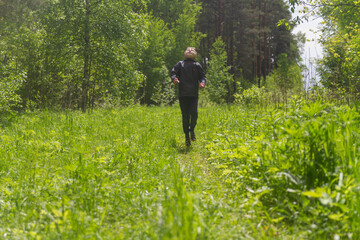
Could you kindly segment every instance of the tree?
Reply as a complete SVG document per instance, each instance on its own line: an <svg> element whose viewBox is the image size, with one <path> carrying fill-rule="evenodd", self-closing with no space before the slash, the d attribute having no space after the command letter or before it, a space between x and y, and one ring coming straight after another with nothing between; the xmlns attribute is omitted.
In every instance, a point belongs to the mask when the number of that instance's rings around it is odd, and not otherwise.
<svg viewBox="0 0 360 240"><path fill-rule="evenodd" d="M196 26L198 19L202 9L202 4L196 2L192 0L174 0L170 2L161 0L150 0L148 7L149 12L154 16L163 20L167 25L170 30L171 30L175 40L166 60L167 64L167 68L169 69L178 61L183 58L183 53L188 46L192 46L198 48L200 44L200 40L205 37L201 32L197 31Z"/></svg>
<svg viewBox="0 0 360 240"><path fill-rule="evenodd" d="M114 99L119 103L126 104L139 101L144 104L165 103L159 98L164 97L163 92L168 92L165 102L170 102L174 95L172 89L168 89L168 73L173 65L183 58L183 52L188 45L198 48L198 60L207 68L207 59L211 57L217 60L211 53L213 45L220 36L227 56L222 61L226 74L226 93L223 101L232 101L239 79L246 79L246 82L255 83L272 71L279 54L285 52L289 58L293 57L291 45L293 38L289 30L279 31L277 25L279 18L287 18L289 11L281 0L207 0L174 0L170 1L156 0L33 0L1 0L0 32L2 83L10 82L13 87L10 96L2 94L11 100L7 101L7 106L13 106L21 98L22 107L60 107L86 109Z"/></svg>
<svg viewBox="0 0 360 240"><path fill-rule="evenodd" d="M202 57L208 57L208 53L212 45L216 40L218 36L221 36L225 44L225 48L228 56L227 61L228 65L231 66L230 71L234 75L234 79L243 79L251 84L242 83L244 85L250 85L255 84L260 85L260 80L265 78L274 69L278 56L285 52L291 60L299 56L299 51L291 46L295 44L295 38L289 29L277 25L281 19L290 19L291 15L288 6L281 0L243 0L239 1L229 0L210 0L208 1L201 1L204 7L204 11L200 16L198 27L199 31L206 33L207 37L202 40L200 50ZM232 81L233 88L236 93L236 81Z"/></svg>
<svg viewBox="0 0 360 240"><path fill-rule="evenodd" d="M24 79L25 73L17 71L13 61L9 60L9 62L0 61L0 114L11 112L12 108L19 105L21 99L18 93L19 88L21 85L21 83ZM1 56L3 54L0 52Z"/></svg>
<svg viewBox="0 0 360 240"><path fill-rule="evenodd" d="M220 36L215 42L212 49L210 56L209 67L207 73L208 85L207 89L209 96L210 100L216 103L230 102L232 101L233 89L232 87L233 77L230 73L230 68L227 64L227 54L225 50L225 44Z"/></svg>
<svg viewBox="0 0 360 240"><path fill-rule="evenodd" d="M41 74L41 51L43 31L41 29L39 22L39 15L46 0L31 0L24 2L17 0L2 0L0 12L1 16L0 21L0 44L1 48L0 57L0 66L2 70L1 76L1 85L5 87L4 92L1 96L5 98L0 101L7 106L20 105L20 95L23 100L24 106L27 102L26 98L31 94L26 90L27 86L38 86L39 78ZM33 98L39 94L33 93Z"/></svg>
<svg viewBox="0 0 360 240"><path fill-rule="evenodd" d="M320 13L323 17L325 22L322 32L322 41L324 52L324 56L321 62L320 72L322 77L322 81L323 85L332 89L341 89L348 93L346 96L359 98L360 84L359 80L360 74L360 26L359 28L360 20L359 12L360 8L360 3L356 1L344 0L328 0L321 4Z"/></svg>
<svg viewBox="0 0 360 240"><path fill-rule="evenodd" d="M150 19L148 29L148 38L149 44L142 57L144 63L141 67L141 71L146 75L146 79L143 84L140 90L142 98L142 103L150 104L155 103L157 104L173 102L174 98L174 89L169 87L169 79L168 75L170 70L174 64L183 58L183 53L188 46L198 47L204 35L196 30L196 25L202 6L192 0L172 0L170 5L169 1L154 0L150 0L148 4L148 10L152 16Z"/></svg>
<svg viewBox="0 0 360 240"><path fill-rule="evenodd" d="M360 45L360 30L359 26L360 22L359 12L360 8L360 2L352 0L314 0L303 2L304 1L290 0L292 6L303 4L304 11L307 15L311 15L321 16L324 20L323 26L321 32L321 42L323 46L324 57L320 62L319 67L322 85L333 90L338 90L345 91L348 99L351 97L359 98L360 85L359 81L360 71L359 65L360 61L359 57Z"/></svg>
<svg viewBox="0 0 360 240"><path fill-rule="evenodd" d="M139 91L141 103L146 104L163 103L159 96L164 92L168 92L165 102L170 102L170 97L174 98L175 94L174 89L169 89L165 88L169 85L169 79L166 59L170 57L169 55L174 45L175 38L172 32L161 19L149 16L147 31L147 46L141 54L142 63L140 66L140 71L146 76Z"/></svg>
<svg viewBox="0 0 360 240"><path fill-rule="evenodd" d="M272 92L274 97L275 102L279 102L279 95L283 96L281 101L286 102L289 95L299 94L299 93L303 92L304 86L303 88L303 83L302 78L301 69L295 61L290 61L286 53L284 53L279 56L277 63L277 67L270 76L266 84L268 91Z"/></svg>
<svg viewBox="0 0 360 240"><path fill-rule="evenodd" d="M145 19L142 14L135 13L132 9L134 2L122 1L101 1L89 0L83 1L77 0L71 1L61 0L50 4L43 18L43 23L47 32L46 57L49 60L46 64L48 72L56 88L62 89L59 97L64 106L71 107L76 103L84 112L88 106L92 106L98 101L108 97L117 98L124 103L128 103L134 100L136 96L136 92L144 76L137 69L140 63L139 59L142 51L146 45L145 33L143 29Z"/></svg>

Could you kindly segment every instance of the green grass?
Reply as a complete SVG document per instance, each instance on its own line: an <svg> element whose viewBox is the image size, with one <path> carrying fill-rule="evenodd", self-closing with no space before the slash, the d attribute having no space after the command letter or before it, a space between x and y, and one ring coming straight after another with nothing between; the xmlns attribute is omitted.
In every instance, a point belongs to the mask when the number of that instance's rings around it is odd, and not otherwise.
<svg viewBox="0 0 360 240"><path fill-rule="evenodd" d="M87 113L45 111L21 114L0 127L0 238L7 239L247 239L332 239L338 236L342 239L357 239L359 235L359 165L359 115L354 109L321 103L298 102L286 110L264 110L232 106L200 107L196 141L190 149L185 147L179 107L136 107L117 109L99 109Z"/></svg>

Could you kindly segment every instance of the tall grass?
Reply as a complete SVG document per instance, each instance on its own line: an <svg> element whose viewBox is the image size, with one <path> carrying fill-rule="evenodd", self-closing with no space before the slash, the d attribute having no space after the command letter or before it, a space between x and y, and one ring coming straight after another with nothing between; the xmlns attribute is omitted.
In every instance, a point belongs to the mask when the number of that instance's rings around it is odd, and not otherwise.
<svg viewBox="0 0 360 240"><path fill-rule="evenodd" d="M24 114L14 119L10 125L1 127L0 173L1 177L0 214L0 235L6 239L83 239L87 238L122 239L187 239L204 238L206 225L201 212L200 202L202 185L203 166L197 166L197 161L205 162L201 157L205 150L196 145L191 150L185 147L181 130L181 116L178 108L156 108L134 107L130 108L107 110L98 110L84 114L79 112L41 112Z"/></svg>
<svg viewBox="0 0 360 240"><path fill-rule="evenodd" d="M359 214L360 209L358 187L360 172L358 164L359 152L359 116L356 110L346 106L340 107L324 103L311 103L297 99L290 108L261 110L239 106L212 106L200 108L197 131L198 141L190 148L185 148L179 107L133 107L118 109L99 109L87 113L45 111L21 114L0 128L0 238L7 239L322 239L357 239L359 235Z"/></svg>
<svg viewBox="0 0 360 240"><path fill-rule="evenodd" d="M233 197L242 196L247 202L246 204L254 209L251 217L265 225L263 229L279 234L284 238L287 234L297 236L297 239L359 239L359 197L358 190L359 162L359 112L347 106L336 106L332 104L319 102L311 103L297 98L285 111L278 109L270 109L259 118L253 112L254 124L249 124L243 128L243 132L229 132L207 146L211 154L210 159L222 172L222 180L228 183L228 187L237 192ZM254 125L256 130L251 137L245 135L251 133ZM229 126L225 129L233 129Z"/></svg>

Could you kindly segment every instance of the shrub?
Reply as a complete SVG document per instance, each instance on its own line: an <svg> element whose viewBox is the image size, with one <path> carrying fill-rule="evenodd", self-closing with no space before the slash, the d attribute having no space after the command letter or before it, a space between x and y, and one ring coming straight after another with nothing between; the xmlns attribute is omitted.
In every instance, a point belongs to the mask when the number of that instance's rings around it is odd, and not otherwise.
<svg viewBox="0 0 360 240"><path fill-rule="evenodd" d="M236 94L235 95L235 102L238 103L249 105L250 104L261 104L265 102L267 93L266 94L265 87L262 87L260 88L255 85L248 89L245 89L242 93Z"/></svg>
<svg viewBox="0 0 360 240"><path fill-rule="evenodd" d="M0 113L9 112L20 103L20 97L17 93L18 89L19 89L20 85L24 78L24 73L18 73L14 70L10 69L10 67L8 66L1 66L0 64L0 68L2 68L2 70L0 74Z"/></svg>
<svg viewBox="0 0 360 240"><path fill-rule="evenodd" d="M301 72L301 68L295 63L291 63L288 59L287 54L281 54L277 62L278 66L273 72L267 79L265 85L269 92L271 92L273 97L273 101L276 103L281 102L287 102L288 97L292 95L296 95L302 92L304 88L302 78Z"/></svg>
<svg viewBox="0 0 360 240"><path fill-rule="evenodd" d="M225 44L220 37L218 38L213 45L213 47L210 56L209 66L207 74L208 84L207 90L209 95L210 100L216 103L230 102L232 92L232 88L233 76L229 72L230 68L227 64L227 56L225 48Z"/></svg>

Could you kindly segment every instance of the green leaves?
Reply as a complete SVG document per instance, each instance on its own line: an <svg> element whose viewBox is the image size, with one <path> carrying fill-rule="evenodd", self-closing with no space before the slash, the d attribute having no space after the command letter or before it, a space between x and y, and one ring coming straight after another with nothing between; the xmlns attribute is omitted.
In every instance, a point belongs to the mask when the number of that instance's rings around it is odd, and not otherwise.
<svg viewBox="0 0 360 240"><path fill-rule="evenodd" d="M65 85L71 93L66 94L76 94L72 91L81 91L86 95L93 95L86 104L108 98L116 98L124 104L131 102L135 99L137 90L144 76L138 70L138 60L142 52L146 46L146 40L144 30L145 19L143 15L134 13L131 8L131 3L123 1L109 1L105 2L91 1L89 14L88 27L88 44L84 41L85 27L85 6L82 1L77 1L71 2L61 1L51 6L48 15L50 20L44 19L45 24L48 28L50 40L49 45L60 45L62 48L58 54L64 61L70 51L75 57L71 65L64 65L59 71L68 73L64 80ZM89 72L89 79L84 81L82 69L86 64L87 58L91 61ZM57 11L60 16L66 19L57 18L52 11ZM90 92L79 90L80 86L90 91ZM67 81L66 79L77 79L77 81ZM64 33L58 37L59 30ZM53 63L58 66L58 61ZM70 7L75 4L76 8ZM70 99L66 98L63 100L67 101ZM69 7L72 10L66 11ZM49 52L51 56L54 53Z"/></svg>
<svg viewBox="0 0 360 240"><path fill-rule="evenodd" d="M359 52L360 35L359 26L359 6L357 1L339 0L329 0L321 2L320 13L324 19L322 39L322 43L324 47L324 57L321 62L321 71L322 81L325 86L334 90L345 90L347 99L353 98L357 98L357 92L359 91L360 87L357 80L359 76L359 70L358 68L360 60L358 52Z"/></svg>
<svg viewBox="0 0 360 240"><path fill-rule="evenodd" d="M152 104L154 103L159 104L167 104L173 101L175 94L175 90L169 82L169 72L167 67L169 64L166 60L170 58L172 50L176 40L171 29L168 26L163 20L150 16L148 16L146 29L147 45L145 49L139 54L142 61L139 67L141 71L145 76L141 85L140 93L141 97L141 103Z"/></svg>
<svg viewBox="0 0 360 240"><path fill-rule="evenodd" d="M306 239L316 236L326 239L338 234L341 238L359 235L359 196L358 192L359 166L359 113L353 108L297 99L286 109L270 109L264 110L236 105L204 107L200 109L197 131L198 140L191 149L184 150L180 109L173 107L134 107L111 109L98 109L87 113L75 112L27 112L11 120L11 124L2 126L0 130L0 207L1 235L8 234L13 238L54 237L71 239L82 238L116 238L120 236L125 239L141 238L146 235L153 238L186 239L299 238Z"/></svg>
<svg viewBox="0 0 360 240"><path fill-rule="evenodd" d="M286 111L280 109L270 110L254 118L259 109L248 110L246 116L233 113L232 118L246 118L234 132L221 130L224 134L215 137L214 143L208 145L211 163L217 167L219 175L228 188L247 199L246 201L256 204L257 217L261 218L261 214L265 214L267 218L262 218L265 224L277 224L287 222L292 226L297 226L292 230L297 231L306 230L325 238L334 234L346 237L348 231L358 235L357 229L349 227L359 219L350 212L358 207L357 187L354 180L358 174L358 163L354 163L359 153L357 149L359 132L357 119L358 113L353 109L344 106L338 107L320 102L313 103L298 99L289 106ZM251 125L260 126L254 129L254 134L249 134L253 129ZM255 208L252 204L247 210L251 212ZM227 125L226 129L232 128Z"/></svg>
<svg viewBox="0 0 360 240"><path fill-rule="evenodd" d="M0 64L0 69L2 70L0 74L0 115L2 114L11 112L13 108L18 106L20 103L20 97L18 93L18 91L21 85L22 81L24 81L24 73L17 73L16 69L11 69L11 67L12 63L7 66L1 66Z"/></svg>
<svg viewBox="0 0 360 240"><path fill-rule="evenodd" d="M230 73L230 66L227 65L227 54L225 50L225 44L220 36L214 43L210 54L209 67L207 71L208 86L207 89L210 100L216 103L230 102L230 97L233 92L233 81L234 81L233 77Z"/></svg>

